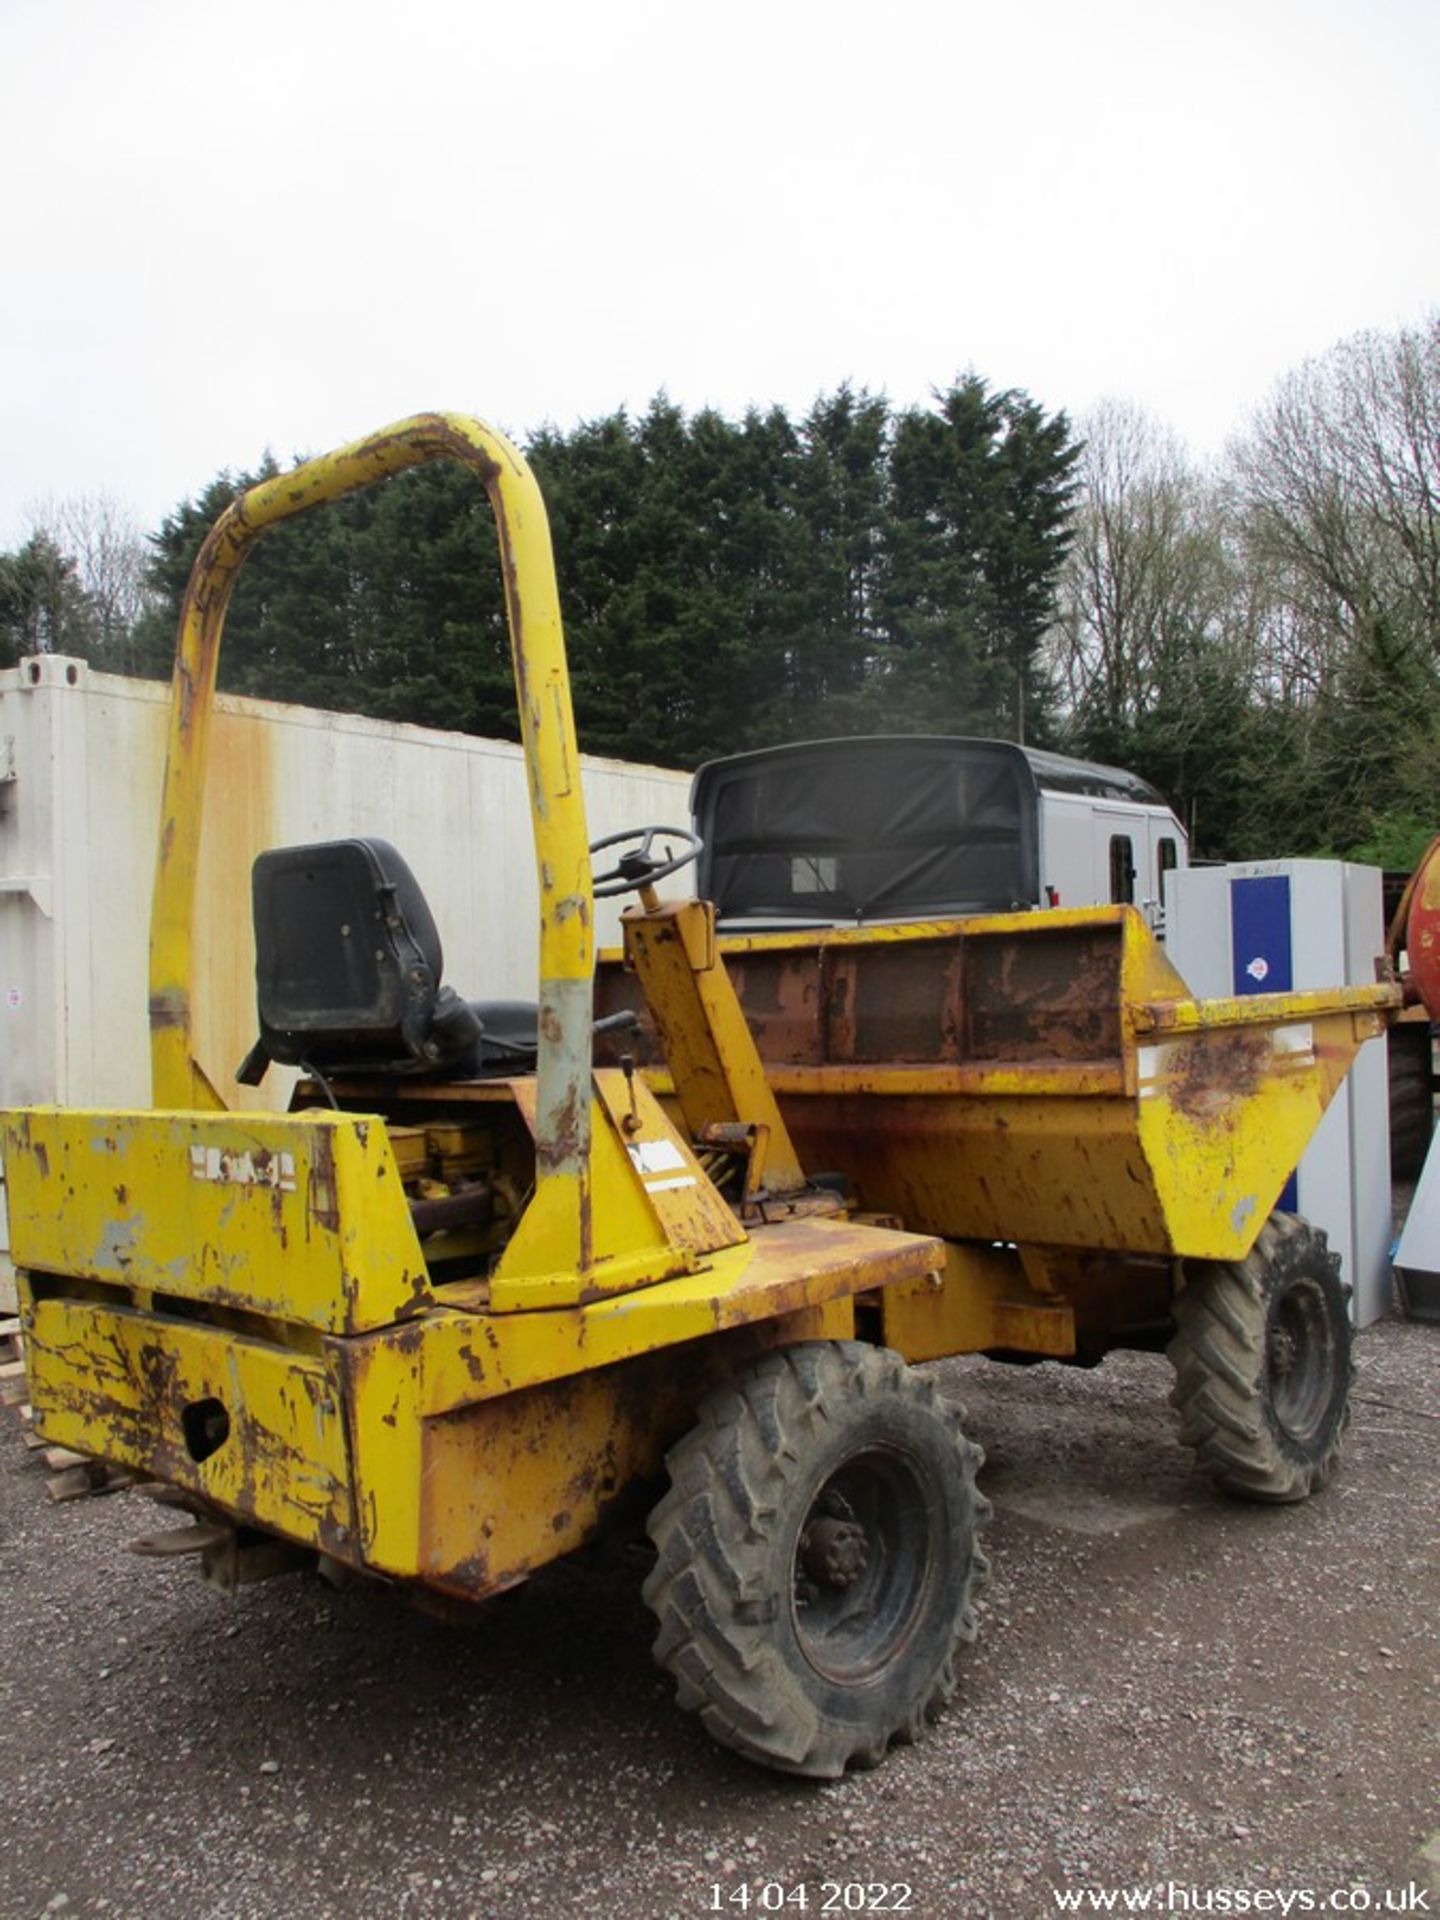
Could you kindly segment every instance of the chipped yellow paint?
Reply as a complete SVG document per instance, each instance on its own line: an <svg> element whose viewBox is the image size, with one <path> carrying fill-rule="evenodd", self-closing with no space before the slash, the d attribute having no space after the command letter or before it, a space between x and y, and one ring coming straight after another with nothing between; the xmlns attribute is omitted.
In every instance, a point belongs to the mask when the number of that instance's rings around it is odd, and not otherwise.
<svg viewBox="0 0 1440 1920"><path fill-rule="evenodd" d="M664 1447L693 1416L698 1397L737 1356L788 1339L852 1336L854 1295L917 1278L942 1258L934 1240L838 1220L796 1217L747 1238L727 1208L680 1217L674 1243L621 1138L619 1119L634 1112L642 1143L674 1138L650 1095L616 1071L605 1075L596 1133L615 1153L616 1234L644 1230L625 1272L633 1289L537 1311L496 1311L487 1280L430 1287L383 1123L325 1112L278 1116L32 1112L10 1117L6 1137L36 1405L47 1437L193 1490L224 1512L359 1565L467 1593L494 1591L578 1542L633 1471L654 1472ZM230 1428L212 1455L194 1458L196 1408L211 1400L223 1408Z"/></svg>
<svg viewBox="0 0 1440 1920"><path fill-rule="evenodd" d="M743 1230L647 1087L637 1078L630 1082L617 1068L595 1073L590 1128L592 1166L589 1261L582 1269L567 1263L567 1242L547 1211L529 1208L507 1245L489 1287L489 1306L497 1312L569 1306L692 1271L705 1256L744 1241ZM533 1132L537 1126L534 1083L518 1080L511 1084L516 1104Z"/></svg>
<svg viewBox="0 0 1440 1920"><path fill-rule="evenodd" d="M380 1571L470 1592L493 1591L578 1543L634 1472L655 1472L663 1449L693 1418L697 1398L743 1354L794 1339L852 1337L854 1293L892 1276L901 1283L941 1257L939 1247L913 1236L828 1221L793 1221L722 1255L712 1269L632 1296L568 1311L497 1315L445 1307L370 1334L325 1338L320 1357L141 1309L27 1295L27 1325L36 1373L36 1405L47 1437L196 1491L234 1515ZM231 1414L230 1436L209 1458L196 1462L185 1447L185 1409L211 1398Z"/></svg>
<svg viewBox="0 0 1440 1920"><path fill-rule="evenodd" d="M33 1408L44 1438L80 1453L132 1466L141 1474L189 1489L244 1520L324 1550L348 1555L353 1527L349 1466L339 1384L323 1361L244 1337L232 1331L90 1302L44 1298L27 1303L26 1332ZM226 1411L229 1433L208 1457L198 1460L187 1440L186 1409L217 1401Z"/></svg>
<svg viewBox="0 0 1440 1920"><path fill-rule="evenodd" d="M1203 1018L1182 1017L1175 1025L1146 1026L1135 1052L1137 1135L1167 1231L1166 1251L1227 1261L1244 1257L1274 1206L1364 1039L1383 1029L1375 1010L1323 1012L1324 996L1283 996L1290 1002L1312 1001L1309 1018L1299 1017L1303 1004L1256 1014L1242 1000L1233 1019L1225 1002L1200 1007Z"/></svg>
<svg viewBox="0 0 1440 1920"><path fill-rule="evenodd" d="M701 1271L580 1307L523 1315L489 1313L483 1283L437 1288L442 1311L427 1315L403 1332L421 1360L423 1410L427 1415L652 1351L916 1277L940 1265L944 1252L932 1238L834 1220L801 1218L766 1227L741 1245L717 1252ZM389 1333L370 1337L378 1344L390 1340Z"/></svg>
<svg viewBox="0 0 1440 1920"><path fill-rule="evenodd" d="M382 1121L315 1111L297 1116L103 1112L39 1108L6 1114L0 1131L9 1195L13 1257L18 1267L264 1316L303 1328L347 1333L384 1325L420 1310L430 1300L427 1272Z"/></svg>
<svg viewBox="0 0 1440 1920"><path fill-rule="evenodd" d="M656 1352L435 1411L423 1408L418 1385L450 1336L434 1324L451 1316L431 1316L423 1340L418 1325L405 1334L337 1344L346 1381L359 1501L357 1555L369 1567L470 1597L500 1590L590 1538L608 1507L634 1479L658 1474L666 1447L693 1422L695 1406L706 1391L752 1354L797 1340L850 1338L854 1330L850 1300L842 1298Z"/></svg>

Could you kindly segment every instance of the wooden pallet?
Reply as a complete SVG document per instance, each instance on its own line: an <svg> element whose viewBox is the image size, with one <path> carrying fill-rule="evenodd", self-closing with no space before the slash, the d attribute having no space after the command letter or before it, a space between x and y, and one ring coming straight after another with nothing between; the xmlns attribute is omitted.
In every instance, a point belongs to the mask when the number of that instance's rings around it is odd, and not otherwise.
<svg viewBox="0 0 1440 1920"><path fill-rule="evenodd" d="M33 1431L33 1413L28 1401L28 1387L23 1356L22 1324L17 1317L0 1318L0 1408L15 1407L21 1424L26 1445L32 1449L37 1449L45 1444Z"/></svg>
<svg viewBox="0 0 1440 1920"><path fill-rule="evenodd" d="M50 1475L46 1484L47 1497L53 1502L62 1502L91 1495L119 1491L134 1485L140 1476L132 1470L89 1458L62 1448L47 1448L44 1457Z"/></svg>
<svg viewBox="0 0 1440 1920"><path fill-rule="evenodd" d="M0 1319L0 1407L21 1406L28 1400L21 1323L18 1318Z"/></svg>

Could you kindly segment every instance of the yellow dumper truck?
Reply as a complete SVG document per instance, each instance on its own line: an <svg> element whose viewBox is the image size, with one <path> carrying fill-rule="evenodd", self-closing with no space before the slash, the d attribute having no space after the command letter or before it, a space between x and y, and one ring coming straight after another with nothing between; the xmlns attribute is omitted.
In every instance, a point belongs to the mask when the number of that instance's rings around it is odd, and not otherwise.
<svg viewBox="0 0 1440 1920"><path fill-rule="evenodd" d="M723 1743L768 1766L831 1777L917 1735L950 1696L981 1576L979 1455L917 1361L964 1351L1091 1360L1113 1346L1174 1342L1183 1434L1224 1487L1267 1500L1301 1498L1333 1470L1345 1418L1351 1344L1343 1294L1321 1236L1270 1209L1355 1052L1399 1007L1395 986L1197 1003L1131 907L718 940L706 903L660 898L655 883L694 854L687 831L647 827L603 849L592 874L549 536L538 487L515 447L472 418L425 414L253 488L221 516L198 557L182 614L151 926L152 1111L16 1110L3 1115L3 1144L35 1417L47 1439L157 1481L191 1521L148 1546L191 1553L224 1586L303 1562L478 1601L641 1515L656 1547L645 1590L679 1697ZM254 875L259 1040L241 1072L254 1083L276 1062L302 1075L286 1112L232 1112L193 1058L192 922L210 720L225 607L247 551L276 523L435 457L465 464L489 494L503 563L541 901L537 1006L469 1001L443 981L440 936L405 861L382 840L357 839L263 854ZM593 898L624 889L624 955L595 972Z"/></svg>

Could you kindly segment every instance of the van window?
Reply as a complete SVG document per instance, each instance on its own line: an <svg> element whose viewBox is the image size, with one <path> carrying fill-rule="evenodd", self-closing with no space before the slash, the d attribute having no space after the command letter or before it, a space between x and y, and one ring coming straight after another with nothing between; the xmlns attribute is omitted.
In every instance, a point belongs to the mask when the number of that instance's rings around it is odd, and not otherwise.
<svg viewBox="0 0 1440 1920"><path fill-rule="evenodd" d="M1157 844L1157 885L1163 899L1164 875L1178 867L1178 856L1176 840L1167 836L1160 839Z"/></svg>
<svg viewBox="0 0 1440 1920"><path fill-rule="evenodd" d="M834 894L839 884L838 861L834 856L795 856L791 862L791 891L797 895L820 894Z"/></svg>
<svg viewBox="0 0 1440 1920"><path fill-rule="evenodd" d="M1135 874L1132 843L1129 835L1113 835L1110 840L1110 899L1112 903L1133 903Z"/></svg>

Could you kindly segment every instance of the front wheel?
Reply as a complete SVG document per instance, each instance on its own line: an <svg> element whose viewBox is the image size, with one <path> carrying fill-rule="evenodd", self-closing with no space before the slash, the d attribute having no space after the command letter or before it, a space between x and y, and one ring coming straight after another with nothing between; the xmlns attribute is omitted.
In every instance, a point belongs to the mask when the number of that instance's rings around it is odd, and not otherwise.
<svg viewBox="0 0 1440 1920"><path fill-rule="evenodd" d="M753 1361L702 1403L698 1424L667 1456L671 1486L650 1517L658 1560L644 1588L659 1625L654 1656L675 1678L680 1706L697 1712L714 1738L762 1765L814 1777L837 1777L851 1764L876 1765L894 1739L914 1739L954 1692L956 1645L975 1638L974 1595L986 1569L974 1536L989 1507L974 1487L980 1456L933 1385L888 1351L848 1342L801 1344Z"/></svg>
<svg viewBox="0 0 1440 1920"><path fill-rule="evenodd" d="M1270 1217L1245 1261L1194 1263L1175 1307L1176 1333L1168 1351L1177 1376L1171 1399L1180 1413L1181 1437L1221 1489L1243 1498L1270 1503L1297 1502L1324 1485L1335 1471L1348 1418L1348 1394L1353 1375L1351 1323L1337 1256L1330 1253L1324 1234L1296 1216L1278 1213Z"/></svg>

